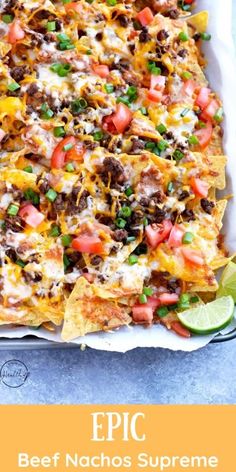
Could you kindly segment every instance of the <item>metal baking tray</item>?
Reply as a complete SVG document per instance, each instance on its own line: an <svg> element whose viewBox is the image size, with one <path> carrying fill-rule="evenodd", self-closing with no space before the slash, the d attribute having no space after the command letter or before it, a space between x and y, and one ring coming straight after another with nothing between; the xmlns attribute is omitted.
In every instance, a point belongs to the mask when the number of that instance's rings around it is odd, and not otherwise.
<svg viewBox="0 0 236 472"><path fill-rule="evenodd" d="M17 338L13 339L1 338L0 341L0 350L21 350L44 349L66 349L70 348L76 349L80 348L80 344L70 343L59 343L52 341L48 341L43 339L39 339L33 336L28 336L19 339ZM236 328L224 335L220 334L213 338L210 344L226 342L231 340L236 339Z"/></svg>

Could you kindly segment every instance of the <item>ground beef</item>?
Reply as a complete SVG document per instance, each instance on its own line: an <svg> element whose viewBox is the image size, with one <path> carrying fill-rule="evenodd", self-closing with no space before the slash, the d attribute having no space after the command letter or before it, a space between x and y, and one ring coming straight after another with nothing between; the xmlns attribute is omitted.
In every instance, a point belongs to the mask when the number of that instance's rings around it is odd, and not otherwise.
<svg viewBox="0 0 236 472"><path fill-rule="evenodd" d="M117 18L117 19L122 27L127 27L129 23L129 21L126 15L122 14L120 14Z"/></svg>
<svg viewBox="0 0 236 472"><path fill-rule="evenodd" d="M141 210L138 210L133 212L130 218L130 224L133 225L139 225L143 223L144 214L143 213Z"/></svg>
<svg viewBox="0 0 236 472"><path fill-rule="evenodd" d="M25 158L35 161L37 161L41 159L42 159L43 156L39 154L30 153L26 153L28 154L25 154Z"/></svg>
<svg viewBox="0 0 236 472"><path fill-rule="evenodd" d="M41 281L42 279L42 275L40 273L34 272L31 273L24 270L22 270L22 274L27 284L28 283L32 283L30 282L36 283Z"/></svg>
<svg viewBox="0 0 236 472"><path fill-rule="evenodd" d="M185 221L193 221L195 220L195 216L193 210L189 209L185 209L181 214L181 215Z"/></svg>
<svg viewBox="0 0 236 472"><path fill-rule="evenodd" d="M128 235L128 232L126 230L122 229L118 229L114 231L113 235L113 239L118 242L121 242L127 239Z"/></svg>
<svg viewBox="0 0 236 472"><path fill-rule="evenodd" d="M103 162L103 166L100 174L102 179L105 184L107 184L109 180L110 177L111 180L111 186L114 186L114 184L120 184L124 182L125 180L124 169L122 165L118 160L110 156L105 158Z"/></svg>
<svg viewBox="0 0 236 472"><path fill-rule="evenodd" d="M97 255L93 257L92 257L90 261L92 265L97 266L104 260L99 256Z"/></svg>
<svg viewBox="0 0 236 472"><path fill-rule="evenodd" d="M148 32L147 28L143 27L142 30L139 35L139 42L141 43L145 43L151 40L151 37L149 33Z"/></svg>
<svg viewBox="0 0 236 472"><path fill-rule="evenodd" d="M167 288L171 293L175 293L176 291L180 286L180 280L179 280L175 278L172 278L167 281Z"/></svg>
<svg viewBox="0 0 236 472"><path fill-rule="evenodd" d="M56 212L63 210L65 207L65 195L61 193L60 195L59 193L56 199L52 204L52 206Z"/></svg>
<svg viewBox="0 0 236 472"><path fill-rule="evenodd" d="M190 196L189 192L185 190L181 191L181 192L178 198L179 201L183 201L184 200Z"/></svg>
<svg viewBox="0 0 236 472"><path fill-rule="evenodd" d="M54 34L50 33L46 33L44 36L44 41L47 43L53 42L55 39L55 38Z"/></svg>
<svg viewBox="0 0 236 472"><path fill-rule="evenodd" d="M78 194L82 188L79 186L73 189L72 193L68 199L67 198L66 214L71 215L76 214L81 212L85 209L87 208L87 198L90 194L87 190L83 190L80 197L78 205L77 203L76 205Z"/></svg>
<svg viewBox="0 0 236 472"><path fill-rule="evenodd" d="M184 59L188 54L188 51L185 49L181 49L178 53L178 55Z"/></svg>
<svg viewBox="0 0 236 472"><path fill-rule="evenodd" d="M150 201L151 200L147 197L142 197L139 201L140 205L144 207L149 207Z"/></svg>
<svg viewBox="0 0 236 472"><path fill-rule="evenodd" d="M81 195L78 206L78 212L82 212L86 207L87 209L87 197L90 195L88 191L86 190L84 190Z"/></svg>
<svg viewBox="0 0 236 472"><path fill-rule="evenodd" d="M111 229L115 229L115 225L112 218L105 215L96 215L96 218L99 222L100 223L105 225L106 226L110 227Z"/></svg>
<svg viewBox="0 0 236 472"><path fill-rule="evenodd" d="M15 200L13 201L18 201L18 202L22 200L24 198L24 194L23 191L13 184L12 187L11 191L13 199Z"/></svg>
<svg viewBox="0 0 236 472"><path fill-rule="evenodd" d="M199 41L201 37L201 34L199 33L195 33L193 37L193 38L195 41Z"/></svg>
<svg viewBox="0 0 236 472"><path fill-rule="evenodd" d="M162 209L158 207L156 207L155 210L154 218L153 218L155 222L159 224L163 222L166 216L166 214L165 210Z"/></svg>
<svg viewBox="0 0 236 472"><path fill-rule="evenodd" d="M11 248L9 249L7 249L5 253L6 256L9 257L12 262L16 262L16 261L18 258L15 250Z"/></svg>
<svg viewBox="0 0 236 472"><path fill-rule="evenodd" d="M56 31L60 31L62 26L62 21L58 19L55 20L56 26Z"/></svg>
<svg viewBox="0 0 236 472"><path fill-rule="evenodd" d="M170 218L172 224L175 224L176 220L178 216L178 212L176 209L175 211L171 213Z"/></svg>
<svg viewBox="0 0 236 472"><path fill-rule="evenodd" d="M132 146L130 150L130 152L136 154L134 153L138 153L145 148L145 143L141 140L137 138L132 138Z"/></svg>
<svg viewBox="0 0 236 472"><path fill-rule="evenodd" d="M177 19L179 17L179 13L178 9L172 9L168 12L168 16L172 19Z"/></svg>
<svg viewBox="0 0 236 472"><path fill-rule="evenodd" d="M19 82L23 80L25 76L25 75L30 73L30 70L28 66L24 65L25 66L16 66L12 68L10 73L11 73L12 78L17 82Z"/></svg>
<svg viewBox="0 0 236 472"><path fill-rule="evenodd" d="M11 14L13 13L13 9L16 5L17 4L17 0L9 0L7 3L7 4L4 9L3 14Z"/></svg>
<svg viewBox="0 0 236 472"><path fill-rule="evenodd" d="M46 194L50 188L51 188L47 179L45 178L41 179L40 177L39 183L40 181L39 185L39 189L41 193Z"/></svg>
<svg viewBox="0 0 236 472"><path fill-rule="evenodd" d="M29 96L33 96L34 94L38 92L38 85L35 83L31 83L27 90L27 92Z"/></svg>
<svg viewBox="0 0 236 472"><path fill-rule="evenodd" d="M151 200L151 202L149 202L153 205L154 204L162 203L164 199L164 193L161 191L157 191L152 195Z"/></svg>
<svg viewBox="0 0 236 472"><path fill-rule="evenodd" d="M166 40L169 36L169 33L164 29L160 30L157 34L157 40L160 41Z"/></svg>
<svg viewBox="0 0 236 472"><path fill-rule="evenodd" d="M205 198L204 198L202 199L201 200L201 206L204 211L208 214L211 214L213 209L215 206L214 202L210 201Z"/></svg>
<svg viewBox="0 0 236 472"><path fill-rule="evenodd" d="M46 10L42 10L38 11L35 15L35 17L37 17L39 19L47 19L51 16L51 12Z"/></svg>
<svg viewBox="0 0 236 472"><path fill-rule="evenodd" d="M102 32L98 32L96 35L96 39L97 41L101 41L103 38L103 33Z"/></svg>
<svg viewBox="0 0 236 472"><path fill-rule="evenodd" d="M99 145L97 144L99 143L95 142L89 140L85 140L84 142L83 140L83 143L86 147L86 149L92 150L96 148Z"/></svg>
<svg viewBox="0 0 236 472"><path fill-rule="evenodd" d="M126 60L122 59L117 63L113 63L112 62L111 69L116 69L121 71L122 72L129 69L129 64Z"/></svg>
<svg viewBox="0 0 236 472"><path fill-rule="evenodd" d="M7 216L5 219L5 224L6 230L11 230L14 232L19 232L23 231L24 227L24 221L20 218L21 217L17 215L15 216Z"/></svg>

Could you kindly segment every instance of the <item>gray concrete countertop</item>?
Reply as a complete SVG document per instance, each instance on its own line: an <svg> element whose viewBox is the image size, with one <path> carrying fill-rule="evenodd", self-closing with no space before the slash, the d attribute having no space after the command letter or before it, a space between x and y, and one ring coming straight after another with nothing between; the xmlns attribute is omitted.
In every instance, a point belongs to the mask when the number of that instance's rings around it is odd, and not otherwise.
<svg viewBox="0 0 236 472"><path fill-rule="evenodd" d="M0 381L0 404L96 404L100 403L167 404L231 404L236 402L236 340L227 343L210 345L199 351L192 353L173 352L161 349L137 349L124 354L104 352L87 349L83 352L79 349L18 351L0 351L0 368L7 361L15 359L25 362L30 375L20 388L10 388ZM236 40L236 2L232 1L234 5L233 26L234 36Z"/></svg>

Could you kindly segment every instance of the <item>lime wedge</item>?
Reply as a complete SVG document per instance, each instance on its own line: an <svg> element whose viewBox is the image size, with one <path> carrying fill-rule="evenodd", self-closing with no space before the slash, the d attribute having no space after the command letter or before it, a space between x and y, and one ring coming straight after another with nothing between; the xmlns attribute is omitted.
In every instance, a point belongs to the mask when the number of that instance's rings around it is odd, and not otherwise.
<svg viewBox="0 0 236 472"><path fill-rule="evenodd" d="M234 299L230 296L219 298L205 305L201 305L183 312L177 314L179 319L183 325L193 332L199 334L209 334L220 330L226 327L231 321L233 317L234 313Z"/></svg>
<svg viewBox="0 0 236 472"><path fill-rule="evenodd" d="M224 270L221 277L219 284L219 288L217 292L217 298L230 295L232 296L235 302L236 302L236 264L232 262L229 262L229 263Z"/></svg>

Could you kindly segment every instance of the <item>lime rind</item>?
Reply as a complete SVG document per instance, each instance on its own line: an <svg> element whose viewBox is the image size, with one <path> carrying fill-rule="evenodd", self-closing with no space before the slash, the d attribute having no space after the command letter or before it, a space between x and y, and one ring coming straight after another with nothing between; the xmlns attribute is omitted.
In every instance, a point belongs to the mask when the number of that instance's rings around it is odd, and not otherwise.
<svg viewBox="0 0 236 472"><path fill-rule="evenodd" d="M182 324L187 328L194 333L199 334L210 334L221 330L228 326L232 320L234 316L234 300L230 295L225 297L219 298L205 305L201 305L197 307L184 311L186 312L178 313L177 315Z"/></svg>
<svg viewBox="0 0 236 472"><path fill-rule="evenodd" d="M217 292L216 297L219 298L223 296L226 296L231 295L236 303L236 264L232 262L229 262L229 263L224 270L221 277L219 284L219 288Z"/></svg>

